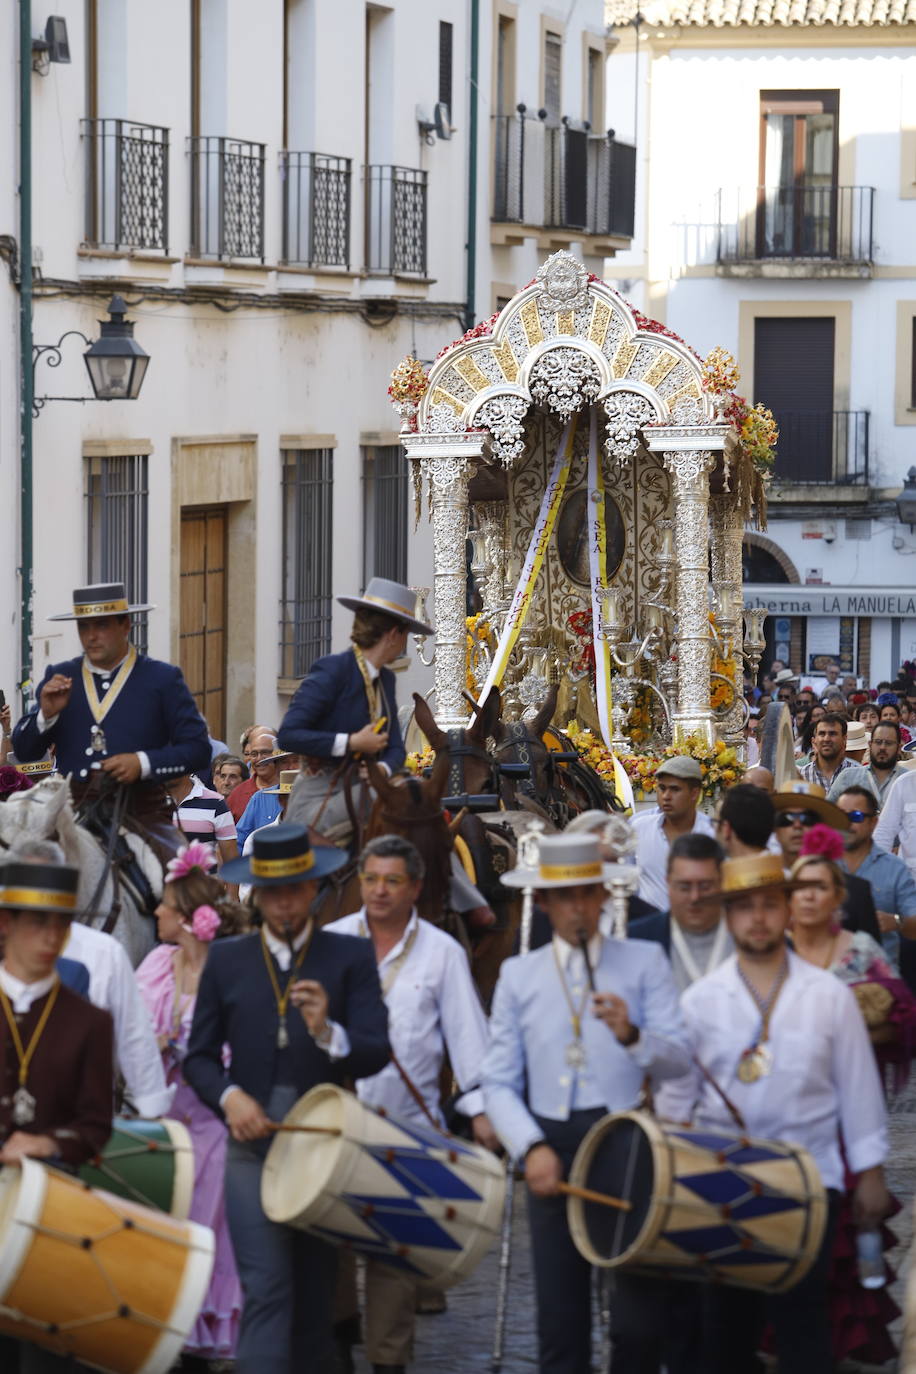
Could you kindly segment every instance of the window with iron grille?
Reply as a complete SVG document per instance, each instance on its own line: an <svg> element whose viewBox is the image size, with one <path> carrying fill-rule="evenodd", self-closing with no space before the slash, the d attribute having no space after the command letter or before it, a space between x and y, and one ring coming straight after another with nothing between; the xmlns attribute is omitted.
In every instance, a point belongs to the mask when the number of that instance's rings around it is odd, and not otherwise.
<svg viewBox="0 0 916 1374"><path fill-rule="evenodd" d="M123 456L95 457L86 460L85 489L87 548L87 578L89 583L125 581L128 600L133 604L146 603L148 595L148 456L127 454ZM132 641L140 652L147 653L148 635L148 618L146 612L133 616Z"/></svg>
<svg viewBox="0 0 916 1374"><path fill-rule="evenodd" d="M407 582L407 552L409 521L409 500L407 464L400 445L363 448L363 588L374 575L403 583Z"/></svg>
<svg viewBox="0 0 916 1374"><path fill-rule="evenodd" d="M439 89L438 100L447 106L451 117L452 105L453 71L453 26L451 22L440 21L439 28Z"/></svg>
<svg viewBox="0 0 916 1374"><path fill-rule="evenodd" d="M302 678L315 660L328 653L331 646L331 621L333 450L329 448L282 450L282 597L280 613L281 677Z"/></svg>

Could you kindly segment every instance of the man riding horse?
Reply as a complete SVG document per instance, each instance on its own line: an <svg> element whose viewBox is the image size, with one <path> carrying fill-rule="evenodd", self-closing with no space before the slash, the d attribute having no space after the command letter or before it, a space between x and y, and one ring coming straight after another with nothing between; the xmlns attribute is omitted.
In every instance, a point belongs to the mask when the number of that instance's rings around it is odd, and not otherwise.
<svg viewBox="0 0 916 1374"><path fill-rule="evenodd" d="M124 583L93 584L73 591L73 610L49 618L56 621L76 621L83 656L48 666L31 709L17 724L12 736L17 760L39 761L53 744L58 770L69 778L75 803L81 807L91 828L105 842L115 839L121 820L133 819L162 852L172 852L177 835L171 823L172 806L163 785L182 775L206 769L210 759L209 733L178 667L140 654L130 641L131 615L153 607L129 604Z"/></svg>

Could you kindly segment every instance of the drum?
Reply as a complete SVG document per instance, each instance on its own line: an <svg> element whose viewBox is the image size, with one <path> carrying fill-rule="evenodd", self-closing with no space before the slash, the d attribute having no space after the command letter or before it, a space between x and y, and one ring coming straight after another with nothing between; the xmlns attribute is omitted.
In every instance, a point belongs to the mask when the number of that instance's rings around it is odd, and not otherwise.
<svg viewBox="0 0 916 1374"><path fill-rule="evenodd" d="M79 1171L80 1177L92 1187L106 1190L120 1197L185 1220L189 1215L194 1183L194 1155L190 1136L184 1125L174 1119L151 1120L117 1117L114 1122L112 1134L102 1154Z"/></svg>
<svg viewBox="0 0 916 1374"><path fill-rule="evenodd" d="M92 1188L28 1158L20 1166L0 1168L0 1331L114 1374L166 1374L178 1358L207 1293L213 1261L213 1232L195 1223L177 1220Z"/></svg>
<svg viewBox="0 0 916 1374"><path fill-rule="evenodd" d="M697 1278L774 1293L788 1290L805 1275L819 1252L827 1217L826 1195L816 1166L805 1149L787 1143L751 1139L717 1129L682 1128L636 1111L607 1116L592 1126L576 1154L569 1183L628 1201L632 1208L625 1212L572 1196L567 1199L568 1222L576 1248L592 1264L610 1268L622 1266L677 1278Z"/></svg>
<svg viewBox="0 0 916 1374"><path fill-rule="evenodd" d="M387 1117L361 1103L354 1095L330 1084L313 1088L294 1105L283 1124L310 1127L309 1132L280 1132L269 1149L262 1174L262 1204L267 1216L447 1287L466 1278L489 1249L499 1229L505 1186L504 1173L496 1157L480 1147L436 1132L432 1128Z"/></svg>

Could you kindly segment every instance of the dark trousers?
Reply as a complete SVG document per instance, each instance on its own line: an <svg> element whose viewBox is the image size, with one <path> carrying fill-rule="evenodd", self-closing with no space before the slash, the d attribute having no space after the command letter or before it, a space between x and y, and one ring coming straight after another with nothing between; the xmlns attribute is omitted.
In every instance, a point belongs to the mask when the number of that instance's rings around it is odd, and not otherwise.
<svg viewBox="0 0 916 1374"><path fill-rule="evenodd" d="M269 1221L260 1205L261 1175L266 1147L262 1144L247 1145L230 1140L227 1151L225 1189L227 1219L244 1298L235 1370L237 1374L303 1374L320 1374L333 1367L332 1319L337 1267L336 1249L304 1232ZM267 1109L274 1120L282 1120L296 1096L295 1089L274 1087Z"/></svg>
<svg viewBox="0 0 916 1374"><path fill-rule="evenodd" d="M567 1225L565 1197L539 1198L529 1193L529 1214L537 1305L540 1374L591 1374L591 1333L592 1329L591 1266L577 1251ZM620 1271L616 1272L611 1299L612 1374L657 1374L664 1359L670 1374L698 1374L694 1357L680 1361L677 1346L678 1323L670 1310L668 1287L664 1282ZM590 1126L606 1113L598 1110L573 1113L567 1122L538 1118L548 1144L558 1153L568 1174L576 1151ZM687 1343L690 1356L696 1353Z"/></svg>
<svg viewBox="0 0 916 1374"><path fill-rule="evenodd" d="M831 1348L827 1284L840 1199L839 1192L828 1190L828 1218L823 1241L817 1259L803 1280L787 1292L773 1296L725 1286L711 1286L706 1291L706 1354L701 1374L755 1374L759 1367L756 1355L765 1326L771 1323L780 1374L832 1374L834 1363Z"/></svg>

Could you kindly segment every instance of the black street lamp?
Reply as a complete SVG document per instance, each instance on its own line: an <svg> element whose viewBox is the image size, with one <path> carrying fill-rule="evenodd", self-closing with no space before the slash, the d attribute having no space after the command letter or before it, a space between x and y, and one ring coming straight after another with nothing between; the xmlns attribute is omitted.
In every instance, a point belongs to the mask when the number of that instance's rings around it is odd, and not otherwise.
<svg viewBox="0 0 916 1374"><path fill-rule="evenodd" d="M909 470L902 489L896 500L897 513L900 522L909 525L911 532L916 524L916 466L912 466Z"/></svg>
<svg viewBox="0 0 916 1374"><path fill-rule="evenodd" d="M109 321L100 321L101 336L93 342L79 330L66 331L55 344L33 346L33 372L38 361L46 354L49 367L59 367L62 361L61 346L68 337L77 336L89 345L84 357L94 396L34 396L33 401L33 414L36 418L47 401L67 401L84 403L93 399L103 401L137 399L151 358L133 337L134 324L125 319L127 307L122 297L115 295L108 306Z"/></svg>

